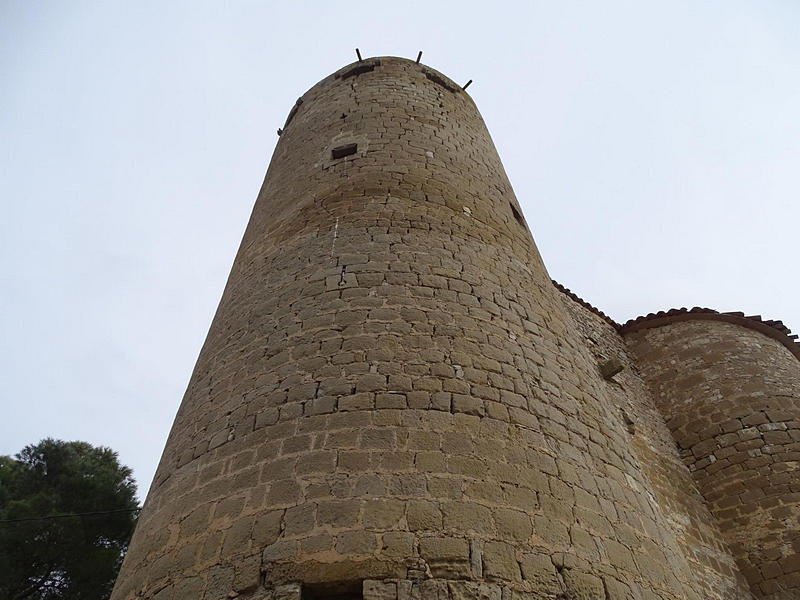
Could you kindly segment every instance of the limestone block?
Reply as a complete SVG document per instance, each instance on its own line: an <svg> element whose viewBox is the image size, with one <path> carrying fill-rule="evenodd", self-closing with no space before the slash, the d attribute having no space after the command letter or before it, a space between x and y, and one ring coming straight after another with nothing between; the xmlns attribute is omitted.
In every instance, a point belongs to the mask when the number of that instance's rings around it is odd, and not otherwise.
<svg viewBox="0 0 800 600"><path fill-rule="evenodd" d="M485 542L483 550L484 576L490 580L500 580L521 581L521 577L520 566L516 559L514 547L508 543L502 542Z"/></svg>
<svg viewBox="0 0 800 600"><path fill-rule="evenodd" d="M575 569L565 569L562 573L567 594L576 600L606 600L604 588L602 580L598 577Z"/></svg>
<svg viewBox="0 0 800 600"><path fill-rule="evenodd" d="M470 576L470 562L469 545L466 539L446 537L425 537L419 541L420 554L427 563L433 576L439 578L458 578Z"/></svg>
<svg viewBox="0 0 800 600"><path fill-rule="evenodd" d="M279 585L274 588L273 595L273 600L301 600L302 596L302 592L301 585L297 583L288 583L290 584Z"/></svg>
<svg viewBox="0 0 800 600"><path fill-rule="evenodd" d="M555 568L549 555L543 554L526 554L520 562L521 570L523 579L531 584L539 593L556 595L563 592L563 583Z"/></svg>
<svg viewBox="0 0 800 600"><path fill-rule="evenodd" d="M363 600L397 600L397 582L388 582L365 580L362 587L363 592Z"/></svg>

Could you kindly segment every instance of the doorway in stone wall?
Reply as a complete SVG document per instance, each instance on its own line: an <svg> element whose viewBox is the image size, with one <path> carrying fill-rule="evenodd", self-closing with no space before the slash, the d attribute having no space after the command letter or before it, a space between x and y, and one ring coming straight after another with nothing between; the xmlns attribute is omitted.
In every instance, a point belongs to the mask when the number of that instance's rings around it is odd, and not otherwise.
<svg viewBox="0 0 800 600"><path fill-rule="evenodd" d="M363 594L362 589L363 585L361 581L347 581L345 582L327 582L314 584L310 583L302 585L301 600L363 600Z"/></svg>

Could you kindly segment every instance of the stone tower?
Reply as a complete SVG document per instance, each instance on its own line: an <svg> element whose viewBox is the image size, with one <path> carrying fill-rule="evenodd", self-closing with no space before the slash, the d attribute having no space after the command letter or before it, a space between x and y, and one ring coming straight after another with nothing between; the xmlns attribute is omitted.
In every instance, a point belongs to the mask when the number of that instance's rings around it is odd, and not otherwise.
<svg viewBox="0 0 800 600"><path fill-rule="evenodd" d="M797 481L787 478L793 458L788 453L765 485L781 486L781 519L794 519L788 533L764 528L768 556L749 556L744 534L754 526L728 503L707 503L732 493L725 475L695 463L709 475L693 479L672 433L713 451L715 435L739 430L709 409L722 382L703 378L703 363L689 359L684 384L697 387L697 403L688 411L665 381L662 353L685 348L696 322L637 329L630 349L613 321L551 283L484 123L470 97L453 81L424 65L398 58L377 58L356 62L325 78L301 97L287 118L218 309L179 410L112 599L388 600L485 598L493 600L576 599L779 599L752 584L764 580L760 563L790 558L797 539ZM783 387L761 401L759 418L736 406L739 429L797 417L799 371L786 346L777 345L760 368L762 390L777 363ZM730 373L751 359L754 341L738 338L730 323L716 323L720 338L704 339L712 356L731 352ZM775 505L752 498L760 523ZM701 432L690 423L696 414L709 422ZM793 583L782 572L776 595ZM796 443L795 428L779 431Z"/></svg>

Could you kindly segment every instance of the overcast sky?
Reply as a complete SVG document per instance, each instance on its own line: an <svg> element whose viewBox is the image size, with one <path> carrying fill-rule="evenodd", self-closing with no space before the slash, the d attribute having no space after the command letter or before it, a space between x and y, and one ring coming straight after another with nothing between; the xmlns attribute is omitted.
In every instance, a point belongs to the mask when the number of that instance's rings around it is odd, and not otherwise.
<svg viewBox="0 0 800 600"><path fill-rule="evenodd" d="M38 2L0 1L0 291L0 454L12 454L46 436L109 445L133 468L143 499L217 304L281 126L296 98L320 79L362 54L416 57L461 83L474 79L469 90L486 121L551 276L620 322L655 310L698 305L764 315L800 330L797 224L800 216L800 3L795 1L533 2L242 2Z"/></svg>

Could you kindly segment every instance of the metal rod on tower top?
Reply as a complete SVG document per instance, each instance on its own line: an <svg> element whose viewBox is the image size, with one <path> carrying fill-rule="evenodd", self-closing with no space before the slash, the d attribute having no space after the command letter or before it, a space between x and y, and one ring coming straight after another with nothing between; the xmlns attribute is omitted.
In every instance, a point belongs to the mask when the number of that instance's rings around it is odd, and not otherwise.
<svg viewBox="0 0 800 600"><path fill-rule="evenodd" d="M470 79L462 88L462 90L466 90L473 81L473 80Z"/></svg>
<svg viewBox="0 0 800 600"><path fill-rule="evenodd" d="M423 52L420 50L417 57L416 62L418 64L419 64L422 56Z"/></svg>
<svg viewBox="0 0 800 600"><path fill-rule="evenodd" d="M357 47L355 50L359 61L362 61L362 59L360 51Z"/></svg>

